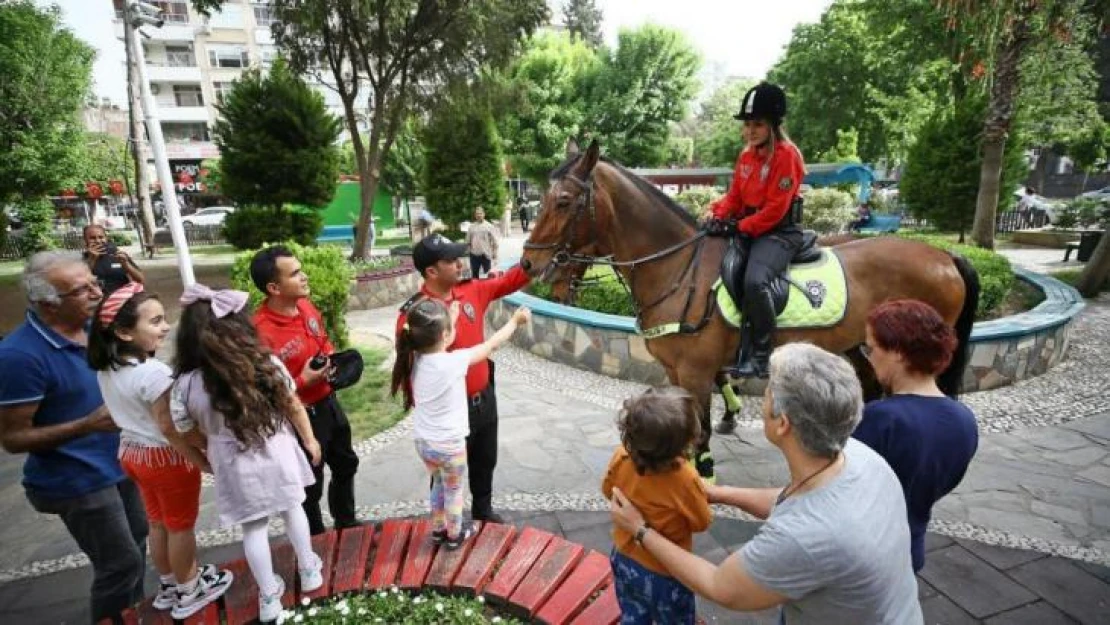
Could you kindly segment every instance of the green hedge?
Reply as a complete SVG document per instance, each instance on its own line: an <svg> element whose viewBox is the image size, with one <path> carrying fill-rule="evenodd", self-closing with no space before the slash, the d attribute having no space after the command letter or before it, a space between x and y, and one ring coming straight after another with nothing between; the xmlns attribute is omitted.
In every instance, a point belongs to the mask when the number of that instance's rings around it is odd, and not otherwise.
<svg viewBox="0 0 1110 625"><path fill-rule="evenodd" d="M342 349L348 345L348 334L345 318L353 273L352 267L347 261L341 248L333 246L305 247L292 240L284 243L302 263L302 268L309 279L311 290L310 299L323 315L329 338L337 348ZM251 307L257 307L264 297L254 285L250 276L250 262L257 250L248 250L237 255L231 271L231 282L234 288L249 292ZM270 245L262 244L259 249Z"/></svg>
<svg viewBox="0 0 1110 625"><path fill-rule="evenodd" d="M597 266L588 270L585 276L602 278L602 281L585 285L579 290L575 304L576 307L597 312L625 316L633 316L635 311L631 298L621 284L617 281L610 268L606 266ZM542 283L533 283L528 289L533 295L546 299L550 299L552 289L551 285Z"/></svg>
<svg viewBox="0 0 1110 625"><path fill-rule="evenodd" d="M319 211L300 207L290 207L277 210L270 207L244 206L227 215L224 225L224 233L227 241L237 249L246 250L260 249L266 241L282 241L291 240L305 246L314 245L323 225L323 217Z"/></svg>

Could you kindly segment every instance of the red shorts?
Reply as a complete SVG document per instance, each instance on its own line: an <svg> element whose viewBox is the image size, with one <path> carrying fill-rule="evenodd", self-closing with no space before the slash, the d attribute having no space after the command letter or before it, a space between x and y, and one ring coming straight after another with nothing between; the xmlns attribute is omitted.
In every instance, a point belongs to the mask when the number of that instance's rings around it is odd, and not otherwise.
<svg viewBox="0 0 1110 625"><path fill-rule="evenodd" d="M163 525L171 532L192 530L198 517L201 485L201 471L185 459L181 454L171 447L140 447L124 443L121 447L120 462L124 471L138 486L150 522Z"/></svg>

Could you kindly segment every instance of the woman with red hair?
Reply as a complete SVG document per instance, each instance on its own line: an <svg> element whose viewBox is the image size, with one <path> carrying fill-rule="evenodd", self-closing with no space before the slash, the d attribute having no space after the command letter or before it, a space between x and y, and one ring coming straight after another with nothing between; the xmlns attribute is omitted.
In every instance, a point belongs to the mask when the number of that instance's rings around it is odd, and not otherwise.
<svg viewBox="0 0 1110 625"><path fill-rule="evenodd" d="M978 436L975 416L967 406L942 394L935 379L949 365L957 345L955 332L932 307L920 301L905 299L885 302L869 314L863 351L870 361L880 382L889 396L865 405L862 421L852 435L885 458L901 482L906 500L911 536L911 553L914 571L919 571L924 565L924 537L933 505L960 483L977 448Z"/></svg>

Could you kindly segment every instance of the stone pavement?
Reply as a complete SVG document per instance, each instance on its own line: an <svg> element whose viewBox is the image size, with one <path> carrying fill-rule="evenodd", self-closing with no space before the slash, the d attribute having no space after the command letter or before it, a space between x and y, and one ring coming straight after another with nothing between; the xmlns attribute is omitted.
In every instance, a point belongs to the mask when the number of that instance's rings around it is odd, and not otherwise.
<svg viewBox="0 0 1110 625"><path fill-rule="evenodd" d="M1110 554L1110 408L1104 394L1110 383L1110 357L1103 352L1110 332L1110 297L1104 296L1081 313L1067 361L1045 375L1000 389L964 397L981 419L981 447L961 487L937 506L929 563L922 575L922 598L931 622L1110 622L1110 611L1099 602L1110 596ZM496 354L501 427L500 463L495 476L496 505L517 515L533 515L527 523L563 530L569 538L604 549L608 529L598 485L618 437L613 422L619 402L645 387L565 367L510 347ZM43 622L67 622L81 610L72 603L87 589L88 567L58 520L30 510L18 481L23 458L0 453L0 504L6 512L0 535L0 622L6 612L31 620L34 605L42 605ZM407 420L359 446L358 502L364 519L419 514L425 509L426 476L412 446ZM739 435L713 438L721 483L758 486L784 485L787 473L779 455L754 427L757 401L746 401ZM717 561L749 537L756 526L734 510L718 510L719 523L699 540L698 549ZM353 312L348 319L356 341L388 343L393 332L394 308ZM210 488L204 489L199 542L209 548L235 551L236 532L217 527ZM72 600L52 599L61 588Z"/></svg>

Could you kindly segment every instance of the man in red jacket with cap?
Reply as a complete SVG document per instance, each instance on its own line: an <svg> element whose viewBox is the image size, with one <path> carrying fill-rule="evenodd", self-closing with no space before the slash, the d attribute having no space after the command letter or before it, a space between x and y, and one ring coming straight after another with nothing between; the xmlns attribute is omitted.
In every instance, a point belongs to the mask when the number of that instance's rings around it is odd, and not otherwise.
<svg viewBox="0 0 1110 625"><path fill-rule="evenodd" d="M413 249L413 263L425 280L420 290L401 307L396 326L398 332L405 322L408 309L424 298L435 298L447 304L458 302L460 306L455 342L448 349L472 348L484 341L484 317L489 303L524 287L530 279L518 265L505 273L479 280L461 280L463 264L461 260L467 253L467 245L452 242L437 233L423 238ZM472 500L472 518L479 521L502 522L501 517L492 509L492 479L497 460L498 417L494 381L494 363L490 359L470 366L466 378L466 386L470 433L467 439L468 473Z"/></svg>
<svg viewBox="0 0 1110 625"><path fill-rule="evenodd" d="M250 271L253 283L267 297L255 313L254 322L262 342L271 349L294 377L298 396L306 408L313 430L322 450L322 463L313 467L316 482L307 488L303 505L313 536L325 532L320 503L323 492L323 465L327 464L332 473L328 493L328 505L337 529L359 525L356 516L354 498L354 477L360 460L353 449L350 424L329 383L332 367L326 358L336 352L327 335L323 317L308 298L309 290L308 278L302 270L300 261L284 246L275 246L258 251L252 260Z"/></svg>

